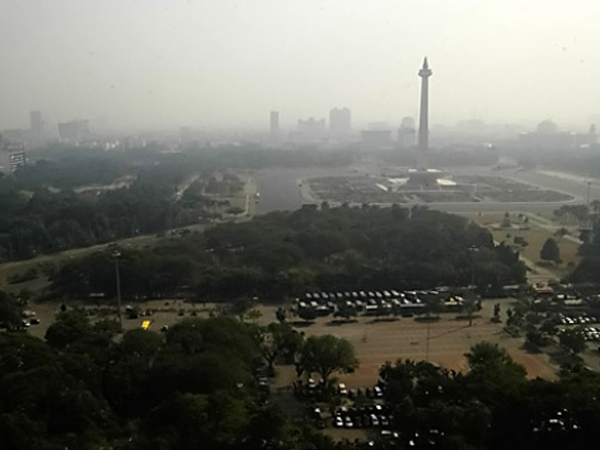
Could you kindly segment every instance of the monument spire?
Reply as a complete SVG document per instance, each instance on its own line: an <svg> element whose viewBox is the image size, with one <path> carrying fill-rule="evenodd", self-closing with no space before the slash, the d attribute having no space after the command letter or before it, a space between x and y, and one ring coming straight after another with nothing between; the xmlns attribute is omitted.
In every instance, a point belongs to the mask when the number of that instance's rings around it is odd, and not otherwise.
<svg viewBox="0 0 600 450"><path fill-rule="evenodd" d="M427 57L424 57L423 65L418 74L421 79L421 89L420 112L419 121L418 144L418 155L417 159L418 169L427 169L428 159L428 79L432 74L432 72L429 68Z"/></svg>

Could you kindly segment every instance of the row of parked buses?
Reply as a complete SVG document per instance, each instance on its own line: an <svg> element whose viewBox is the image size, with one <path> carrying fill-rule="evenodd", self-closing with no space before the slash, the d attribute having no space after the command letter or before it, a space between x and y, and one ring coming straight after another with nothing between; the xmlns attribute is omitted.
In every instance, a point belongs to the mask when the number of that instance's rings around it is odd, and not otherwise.
<svg viewBox="0 0 600 450"><path fill-rule="evenodd" d="M432 298L440 299L443 303L446 310L460 309L464 301L462 297L451 295L447 292L431 290L427 291L408 291L385 290L381 291L358 291L330 293L326 292L319 292L307 293L301 298L296 299L298 310L307 309L313 309L318 315L323 316L349 310L356 312L363 312L367 315L399 314L405 316L410 316L421 313L427 301Z"/></svg>

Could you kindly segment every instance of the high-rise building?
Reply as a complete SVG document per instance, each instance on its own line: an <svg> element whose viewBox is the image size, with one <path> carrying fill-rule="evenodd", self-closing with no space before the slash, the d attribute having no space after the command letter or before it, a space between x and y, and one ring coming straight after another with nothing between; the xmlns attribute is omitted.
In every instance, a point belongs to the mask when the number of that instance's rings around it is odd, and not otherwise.
<svg viewBox="0 0 600 450"><path fill-rule="evenodd" d="M0 133L0 171L8 172L9 170L14 171L18 168L26 164L25 144L21 141L12 141L6 138Z"/></svg>
<svg viewBox="0 0 600 450"><path fill-rule="evenodd" d="M85 139L89 137L90 133L87 120L75 120L70 122L60 123L58 126L59 135L60 139L65 141L72 142L76 142Z"/></svg>
<svg viewBox="0 0 600 450"><path fill-rule="evenodd" d="M368 124L368 129L361 131L361 144L364 149L369 150L392 148L393 147L392 140L392 131L388 123L384 122L372 122Z"/></svg>
<svg viewBox="0 0 600 450"><path fill-rule="evenodd" d="M42 115L40 111L31 111L30 114L30 131L36 135L39 135L43 133L43 126L44 124L42 119Z"/></svg>
<svg viewBox="0 0 600 450"><path fill-rule="evenodd" d="M411 117L403 117L400 127L398 131L398 146L403 149L411 148L415 146L416 133L416 129L414 119Z"/></svg>
<svg viewBox="0 0 600 450"><path fill-rule="evenodd" d="M418 144L418 154L417 163L419 169L426 169L428 164L428 101L428 78L432 75L432 71L429 68L427 58L425 57L422 67L418 73L419 77L421 77L421 88L420 111L419 121Z"/></svg>
<svg viewBox="0 0 600 450"><path fill-rule="evenodd" d="M278 140L280 136L279 114L279 112L277 111L271 111L270 114L270 136L272 140Z"/></svg>
<svg viewBox="0 0 600 450"><path fill-rule="evenodd" d="M330 135L333 139L338 140L343 140L351 135L351 111L345 107L340 109L339 108L335 108L330 111L330 117L329 121Z"/></svg>

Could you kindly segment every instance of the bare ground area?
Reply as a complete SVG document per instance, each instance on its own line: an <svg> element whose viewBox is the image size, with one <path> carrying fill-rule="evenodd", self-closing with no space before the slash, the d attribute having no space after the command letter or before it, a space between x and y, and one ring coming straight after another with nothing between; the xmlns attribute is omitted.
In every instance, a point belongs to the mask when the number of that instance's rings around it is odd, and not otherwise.
<svg viewBox="0 0 600 450"><path fill-rule="evenodd" d="M407 317L391 321L378 321L371 317L358 317L355 322L333 325L330 317L320 318L310 325L297 328L307 336L329 334L347 339L354 345L360 365L356 372L338 377L351 388L371 386L377 382L379 368L387 361L393 362L399 359L426 360L459 371L467 369L465 354L473 344L483 341L497 343L508 351L514 360L526 368L529 377L556 378L556 368L545 354L531 354L522 349L522 339L512 337L504 332L501 324L490 323L491 310L495 301L486 301L480 317L476 318L470 327L466 321L456 320L456 315L451 313L442 314L440 321L425 323ZM124 320L125 329L139 328L144 320L151 320L151 329L157 331L195 313L196 317L208 317L215 304L188 304L181 301L158 300L139 305L145 309L154 309L154 315ZM54 303L31 305L42 324L30 327L31 334L42 338L60 306ZM293 366L278 369L279 375L276 385L280 387L289 386L295 377ZM275 320L276 306L260 306L262 315L258 323L267 324ZM503 311L510 301L503 300ZM427 351L427 338L429 334L429 348Z"/></svg>
<svg viewBox="0 0 600 450"><path fill-rule="evenodd" d="M307 336L314 335L330 334L347 339L354 345L360 366L354 373L342 375L338 378L352 388L371 386L377 382L379 368L387 361L394 362L399 359L425 360L428 352L428 360L447 368L462 371L467 370L467 363L464 355L472 345L482 341L497 343L508 351L514 360L525 367L530 378L540 377L548 379L555 379L557 369L545 354L532 354L522 349L523 339L512 337L503 331L503 324L494 324L489 321L494 301L485 302L482 316L474 321L472 326L468 326L468 322L456 320L456 314L442 314L440 321L427 323L415 321L411 318L402 318L395 321L377 321L369 317L358 317L357 321L340 325L330 325L331 318L320 318L312 325L300 328ZM293 368L286 368L282 373L277 384L281 386L292 381L294 376ZM261 320L267 323L274 318L275 307L262 307L263 316ZM429 332L429 349L427 352L427 336ZM509 303L504 299L502 303Z"/></svg>
<svg viewBox="0 0 600 450"><path fill-rule="evenodd" d="M123 318L123 325L126 330L141 328L143 322L147 320L150 321L150 330L159 331L165 325L169 326L185 318L198 317L208 317L215 305L210 303L206 304L201 303L191 304L178 300L154 300L143 303L138 303L134 304L145 310L151 309L155 312L152 315L139 317L135 319L128 319L124 313ZM52 302L46 302L30 305L29 309L34 311L41 324L29 327L29 333L40 338L44 337L47 329L54 321L56 315L60 309L60 303ZM90 318L93 320L104 318L116 318L116 309L104 306L99 309L107 314L101 313ZM87 308L94 308L89 302L78 304L69 301L69 307L75 307L79 306ZM123 308L128 304L124 301ZM183 315L179 314L183 309Z"/></svg>

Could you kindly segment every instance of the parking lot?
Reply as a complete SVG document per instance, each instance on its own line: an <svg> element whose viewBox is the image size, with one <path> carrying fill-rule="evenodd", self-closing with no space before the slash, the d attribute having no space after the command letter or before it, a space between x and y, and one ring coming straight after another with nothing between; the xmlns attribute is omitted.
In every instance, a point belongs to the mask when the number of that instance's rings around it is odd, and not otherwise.
<svg viewBox="0 0 600 450"><path fill-rule="evenodd" d="M561 326L560 328L566 329L567 328L573 328L570 326L575 326L581 329L586 341L591 342L589 341L595 342L600 341L600 321L597 317L586 314L559 314L559 319Z"/></svg>
<svg viewBox="0 0 600 450"><path fill-rule="evenodd" d="M311 311L317 316L323 317L332 314L334 318L349 319L358 315L375 316L394 316L411 317L424 314L428 303L434 302L439 303L440 310L449 311L458 311L463 304L464 300L461 296L449 293L449 289L420 291L400 291L392 289L376 291L312 292L308 292L295 300L296 311L301 318Z"/></svg>
<svg viewBox="0 0 600 450"><path fill-rule="evenodd" d="M393 362L399 359L426 360L447 368L462 371L468 368L464 354L475 344L482 341L496 343L505 348L516 362L523 365L526 369L529 377L556 378L557 367L552 364L548 356L542 353L530 353L523 349L523 339L515 338L504 332L503 325L490 322L494 304L500 303L503 315L514 300L508 299L490 300L483 301L483 308L470 326L466 320L457 320L457 312L442 313L438 321L419 321L412 317L393 316L382 318L366 315L359 315L351 321L337 321L330 317L318 317L312 324L297 328L307 336L329 334L344 338L353 344L360 364L355 373L339 375L339 381L345 383L348 389L363 388L377 384L380 366L387 361ZM291 385L295 378L294 371L292 367L279 367L276 384L280 386ZM262 315L261 323L267 323L273 320L277 306L261 306Z"/></svg>

